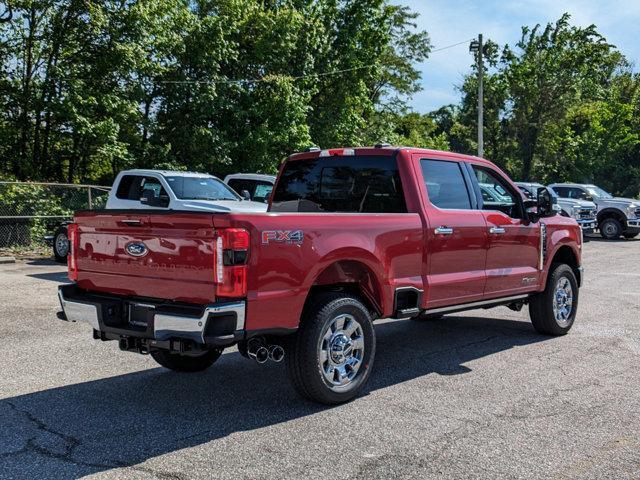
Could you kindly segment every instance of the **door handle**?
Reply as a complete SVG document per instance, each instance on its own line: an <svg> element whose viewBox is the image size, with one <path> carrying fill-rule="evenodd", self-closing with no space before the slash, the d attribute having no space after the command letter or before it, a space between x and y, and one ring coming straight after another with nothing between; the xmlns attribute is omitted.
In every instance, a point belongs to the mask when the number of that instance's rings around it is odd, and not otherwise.
<svg viewBox="0 0 640 480"><path fill-rule="evenodd" d="M502 234L506 233L506 229L502 227L491 227L489 231L492 234Z"/></svg>
<svg viewBox="0 0 640 480"><path fill-rule="evenodd" d="M120 223L122 223L126 225L132 225L130 226L137 225L141 225L141 220L137 219L124 219L126 220L121 220Z"/></svg>
<svg viewBox="0 0 640 480"><path fill-rule="evenodd" d="M453 234L453 228L442 226L435 228L434 233L438 235L449 235Z"/></svg>

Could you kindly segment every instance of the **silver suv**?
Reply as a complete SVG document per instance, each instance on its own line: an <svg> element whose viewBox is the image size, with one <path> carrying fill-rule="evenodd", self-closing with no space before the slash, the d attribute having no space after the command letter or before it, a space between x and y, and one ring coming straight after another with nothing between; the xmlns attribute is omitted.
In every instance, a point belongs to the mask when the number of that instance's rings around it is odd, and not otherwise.
<svg viewBox="0 0 640 480"><path fill-rule="evenodd" d="M558 205L561 209L561 215L574 218L580 225L584 233L592 233L596 227L596 219L597 207L595 203L591 201L580 199L563 198L558 195ZM537 183L515 182L520 189L528 198L533 199L537 198L537 193L538 189L544 187L544 185Z"/></svg>
<svg viewBox="0 0 640 480"><path fill-rule="evenodd" d="M564 183L550 185L560 198L591 200L597 205L597 222L602 237L606 239L616 239L622 236L626 238L634 238L640 234L640 200L615 197L597 186L589 184L578 184Z"/></svg>

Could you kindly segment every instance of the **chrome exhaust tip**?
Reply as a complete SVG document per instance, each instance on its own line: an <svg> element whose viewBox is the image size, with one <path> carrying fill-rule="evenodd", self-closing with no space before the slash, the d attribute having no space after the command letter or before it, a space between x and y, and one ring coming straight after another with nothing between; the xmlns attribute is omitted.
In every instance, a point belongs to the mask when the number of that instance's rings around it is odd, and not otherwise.
<svg viewBox="0 0 640 480"><path fill-rule="evenodd" d="M269 351L265 346L261 346L254 349L251 349L247 351L248 356L260 364L264 364L269 358Z"/></svg>
<svg viewBox="0 0 640 480"><path fill-rule="evenodd" d="M283 361L285 354L284 348L278 345L271 345L268 350L269 354L269 358L273 361L277 363L279 363Z"/></svg>

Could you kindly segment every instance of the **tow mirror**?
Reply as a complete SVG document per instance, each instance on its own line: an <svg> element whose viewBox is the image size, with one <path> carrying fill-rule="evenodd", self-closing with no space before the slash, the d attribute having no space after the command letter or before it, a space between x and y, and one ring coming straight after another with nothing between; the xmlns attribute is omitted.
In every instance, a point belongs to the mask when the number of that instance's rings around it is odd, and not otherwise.
<svg viewBox="0 0 640 480"><path fill-rule="evenodd" d="M540 219L554 216L561 210L557 202L557 196L549 189L545 187L540 187L537 192L537 196L536 200L526 200L524 204L527 216L530 221L535 223Z"/></svg>
<svg viewBox="0 0 640 480"><path fill-rule="evenodd" d="M545 187L540 187L537 192L537 214L538 218L546 218L554 216L558 213L559 209L557 202L557 196L549 189Z"/></svg>
<svg viewBox="0 0 640 480"><path fill-rule="evenodd" d="M240 193L242 198L247 201L251 200L251 195L248 190L242 190Z"/></svg>

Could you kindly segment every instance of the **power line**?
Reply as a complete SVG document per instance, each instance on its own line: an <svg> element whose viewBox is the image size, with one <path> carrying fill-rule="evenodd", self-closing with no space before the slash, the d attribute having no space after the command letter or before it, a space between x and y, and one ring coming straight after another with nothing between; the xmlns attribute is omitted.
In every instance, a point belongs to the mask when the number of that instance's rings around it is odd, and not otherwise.
<svg viewBox="0 0 640 480"><path fill-rule="evenodd" d="M256 79L246 79L232 80L228 79L222 80L157 80L156 83L175 84L232 84L253 83L268 82L272 81L273 78L263 77ZM289 79L294 81L308 78L330 76L356 71L368 69L373 67L376 65L368 65L366 66L354 67L345 69L295 76L285 76ZM436 53L471 42L474 39L469 39L449 45L430 51L431 54Z"/></svg>
<svg viewBox="0 0 640 480"><path fill-rule="evenodd" d="M443 47L433 50L429 53L436 53L445 50L461 45L466 44L470 42L475 39L468 39L470 40L466 40L453 44Z"/></svg>

